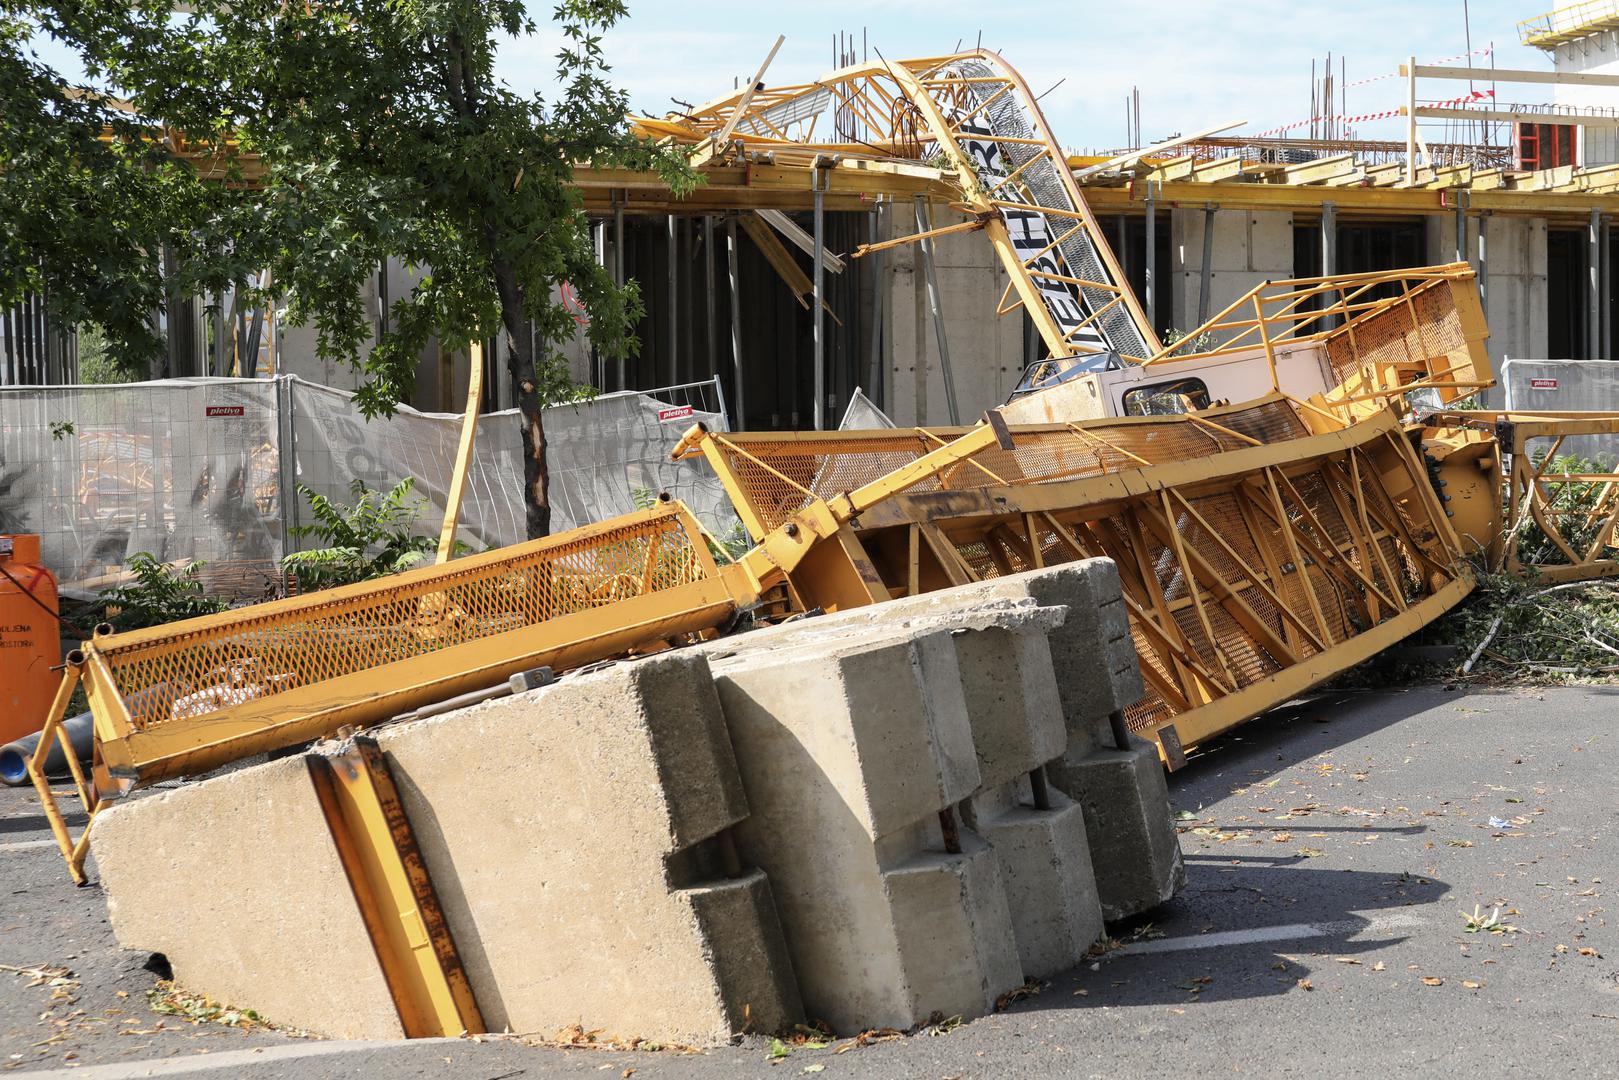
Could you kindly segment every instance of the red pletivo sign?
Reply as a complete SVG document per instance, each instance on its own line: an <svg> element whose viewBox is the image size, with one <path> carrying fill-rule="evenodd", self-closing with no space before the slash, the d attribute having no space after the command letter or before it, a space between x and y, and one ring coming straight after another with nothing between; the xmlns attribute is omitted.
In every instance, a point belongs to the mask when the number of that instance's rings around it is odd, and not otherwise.
<svg viewBox="0 0 1619 1080"><path fill-rule="evenodd" d="M1559 380L1555 378L1534 378L1530 380L1530 389L1541 390L1557 390L1559 387Z"/></svg>
<svg viewBox="0 0 1619 1080"><path fill-rule="evenodd" d="M207 418L228 417L245 417L245 406L227 406L217 405L206 407L205 414Z"/></svg>
<svg viewBox="0 0 1619 1080"><path fill-rule="evenodd" d="M658 414L658 422L664 422L692 417L695 408L689 406L676 407L660 410Z"/></svg>

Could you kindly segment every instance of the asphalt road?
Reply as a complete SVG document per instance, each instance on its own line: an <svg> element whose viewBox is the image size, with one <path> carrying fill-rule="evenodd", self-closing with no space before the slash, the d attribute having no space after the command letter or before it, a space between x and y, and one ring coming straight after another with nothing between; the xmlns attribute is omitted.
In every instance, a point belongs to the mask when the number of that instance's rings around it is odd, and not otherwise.
<svg viewBox="0 0 1619 1080"><path fill-rule="evenodd" d="M1571 1077L1611 1076L1619 1050L1619 939L1610 897L1619 885L1619 688L1588 688L1490 694L1427 689L1332 696L1260 719L1221 741L1170 780L1191 879L1185 893L1144 922L1111 928L1119 946L995 1015L942 1032L862 1045L794 1049L774 1062L764 1041L698 1054L553 1049L502 1040L373 1045L326 1042L155 1015L145 999L156 978L143 956L118 952L98 889L70 886L30 792L0 790L0 1069L17 1076L260 1078L416 1077L524 1080L577 1076L704 1078L802 1075L896 1077L1144 1077L1161 1075ZM1466 932L1474 908L1513 929ZM70 969L71 977L17 973L49 967Z"/></svg>

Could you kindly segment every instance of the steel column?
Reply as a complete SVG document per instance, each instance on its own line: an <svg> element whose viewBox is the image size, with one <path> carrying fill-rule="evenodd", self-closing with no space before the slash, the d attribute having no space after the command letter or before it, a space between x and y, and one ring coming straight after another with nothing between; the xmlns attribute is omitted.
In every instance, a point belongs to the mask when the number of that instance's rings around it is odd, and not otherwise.
<svg viewBox="0 0 1619 1080"><path fill-rule="evenodd" d="M1156 294L1157 271L1156 242L1157 184L1148 180L1146 195L1145 250L1143 299L1145 314L1154 331L1158 329Z"/></svg>
<svg viewBox="0 0 1619 1080"><path fill-rule="evenodd" d="M669 351L667 385L676 385L680 381L678 371L679 343L677 239L677 224L675 215L667 215L667 255L668 343Z"/></svg>
<svg viewBox="0 0 1619 1080"><path fill-rule="evenodd" d="M812 290L813 340L813 429L826 431L826 387L824 321L824 196L826 173L823 163L818 157L811 168L814 205L813 216Z"/></svg>
<svg viewBox="0 0 1619 1080"><path fill-rule="evenodd" d="M1321 230L1322 250L1322 276L1327 277L1335 276L1337 272L1337 232L1336 203L1327 201L1322 204ZM1339 320L1335 317L1328 317L1322 321L1322 329L1328 329L1335 327ZM1327 294L1322 300L1331 303L1335 294Z"/></svg>
<svg viewBox="0 0 1619 1080"><path fill-rule="evenodd" d="M613 271L615 287L622 288L624 284L625 248L625 219L623 203L616 196L613 203L614 223L614 256ZM627 387L627 357L620 355L617 365L617 384L614 388L623 392Z"/></svg>
<svg viewBox="0 0 1619 1080"><path fill-rule="evenodd" d="M704 252L706 345L708 374L712 377L719 373L718 360L716 300L716 270L714 250L715 240L712 215L704 215L702 221L702 239Z"/></svg>
<svg viewBox="0 0 1619 1080"><path fill-rule="evenodd" d="M872 322L870 336L870 367L867 391L872 400L880 405L885 401L883 372L887 290L888 285L885 272L885 251L879 250L871 255L872 295ZM877 244L884 240L885 202L880 199L870 215L869 227L871 244Z"/></svg>
<svg viewBox="0 0 1619 1080"><path fill-rule="evenodd" d="M1587 303L1588 304L1585 359L1597 359L1603 351L1600 347L1601 325L1601 305L1603 297L1600 261L1601 244L1599 235L1602 223L1602 216L1599 210L1592 209L1589 217L1587 243Z"/></svg>
<svg viewBox="0 0 1619 1080"><path fill-rule="evenodd" d="M607 239L607 224L604 220L593 224L592 231L597 264L604 269L608 268L606 251ZM606 363L595 344L590 344L591 358L592 382L599 389L605 389L606 375Z"/></svg>
<svg viewBox="0 0 1619 1080"><path fill-rule="evenodd" d="M931 217L925 196L917 195L914 199L917 228L922 237L919 243L924 265L927 289L940 359L941 373L943 378L949 423L954 427L960 424L959 408L954 385L940 291L938 286L932 238L927 235L931 230Z"/></svg>
<svg viewBox="0 0 1619 1080"><path fill-rule="evenodd" d="M1607 214L1603 214L1599 223L1598 248L1600 291L1601 297L1599 322L1598 358L1611 359L1612 325L1611 231Z"/></svg>
<svg viewBox="0 0 1619 1080"><path fill-rule="evenodd" d="M734 424L741 430L746 430L747 422L743 361L741 352L742 346L739 252L735 216L728 216L726 222L729 283L729 302L735 405Z"/></svg>

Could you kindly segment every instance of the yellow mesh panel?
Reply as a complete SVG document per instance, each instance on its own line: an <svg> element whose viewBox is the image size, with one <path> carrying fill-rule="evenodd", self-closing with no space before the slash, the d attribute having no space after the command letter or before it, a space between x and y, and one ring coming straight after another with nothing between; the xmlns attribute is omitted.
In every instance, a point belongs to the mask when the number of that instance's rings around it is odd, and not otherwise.
<svg viewBox="0 0 1619 1080"><path fill-rule="evenodd" d="M479 558L338 590L305 598L292 612L247 608L223 622L182 623L175 631L125 645L111 638L101 652L138 732L175 721L200 718L251 701L541 623L549 619L673 587L706 577L705 564L673 511L582 538L568 534L507 549L495 560Z"/></svg>

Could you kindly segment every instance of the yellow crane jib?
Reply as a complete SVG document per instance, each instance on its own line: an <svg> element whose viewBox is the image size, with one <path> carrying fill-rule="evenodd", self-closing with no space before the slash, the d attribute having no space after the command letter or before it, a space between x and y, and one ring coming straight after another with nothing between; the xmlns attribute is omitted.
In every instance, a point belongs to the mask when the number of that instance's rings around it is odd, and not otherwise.
<svg viewBox="0 0 1619 1080"><path fill-rule="evenodd" d="M1193 413L1010 428L1010 447L992 428L810 433L698 433L682 441L678 454L703 454L719 474L750 532L765 537L790 526L814 506L843 506L849 525L826 548L874 602L1095 556L1111 557L1119 567L1148 695L1125 712L1132 729L1158 739L1167 759L1386 649L1459 602L1475 584L1445 512L1395 414L1387 410L1351 426L1335 425L1279 393L1258 401ZM860 603L853 589L801 568L790 582L801 605ZM939 449L973 447L944 463Z"/></svg>

